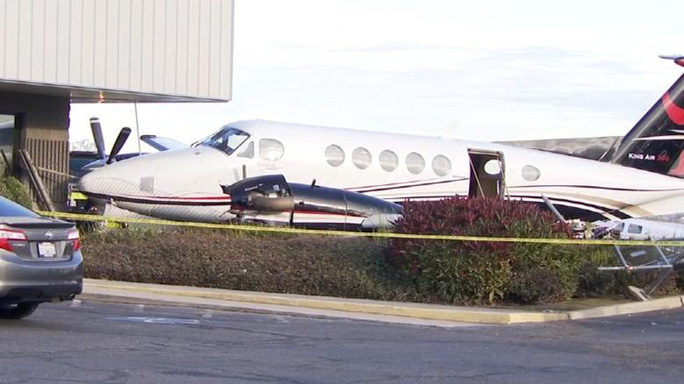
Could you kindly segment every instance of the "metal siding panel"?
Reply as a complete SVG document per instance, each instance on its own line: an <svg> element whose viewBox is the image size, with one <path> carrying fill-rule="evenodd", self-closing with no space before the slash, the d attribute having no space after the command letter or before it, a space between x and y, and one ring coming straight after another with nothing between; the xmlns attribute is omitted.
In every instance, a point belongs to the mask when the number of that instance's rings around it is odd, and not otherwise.
<svg viewBox="0 0 684 384"><path fill-rule="evenodd" d="M188 80L187 75L188 67L187 56L189 40L188 32L189 30L189 3L186 1L181 1L178 5L177 35L176 52L176 72L175 77L176 79L174 92L178 94L186 94L188 87Z"/></svg>
<svg viewBox="0 0 684 384"><path fill-rule="evenodd" d="M74 80L76 84L91 85L95 85L95 43L96 39L95 32L95 2L90 0L82 0L81 3L83 11L81 18L81 29L75 34L81 37L80 64L80 73L76 72ZM71 45L77 50L77 46Z"/></svg>
<svg viewBox="0 0 684 384"><path fill-rule="evenodd" d="M0 56L0 78L4 78L106 89L210 98L225 98L230 95L232 50L232 0L0 0Z"/></svg>
<svg viewBox="0 0 684 384"><path fill-rule="evenodd" d="M140 91L142 88L142 71L143 49L141 37L143 25L143 16L142 12L143 4L140 0L134 0L131 4L131 43L129 51L129 89L131 90Z"/></svg>
<svg viewBox="0 0 684 384"><path fill-rule="evenodd" d="M0 57L2 73L6 78L16 78L18 65L17 64L18 42L19 24L18 20L15 16L18 12L18 0L8 0L4 2L3 24L0 28L2 28L4 37L2 42L3 46L2 57Z"/></svg>
<svg viewBox="0 0 684 384"><path fill-rule="evenodd" d="M219 98L230 100L232 96L232 70L233 50L234 0L223 0L221 13L222 19L221 60L219 81L221 89Z"/></svg>
<svg viewBox="0 0 684 384"><path fill-rule="evenodd" d="M153 78L153 82L152 86L155 92L164 92L168 91L165 87L165 67L166 27L167 20L166 17L167 12L166 1L162 2L155 2L153 24L153 72L149 75Z"/></svg>
<svg viewBox="0 0 684 384"><path fill-rule="evenodd" d="M57 25L56 42L56 83L69 83L70 61L71 51L70 53L71 41L70 35L71 27L71 1L67 0L58 0L57 5L58 9L56 15ZM80 12L79 14L73 16L80 16Z"/></svg>
<svg viewBox="0 0 684 384"><path fill-rule="evenodd" d="M140 89L145 92L151 92L154 90L153 85L154 57L154 4L154 0L144 0L142 15L143 13L142 36L142 59L141 66L142 76Z"/></svg>
<svg viewBox="0 0 684 384"><path fill-rule="evenodd" d="M45 2L45 16L46 14L44 25L44 54L43 77L45 82L52 83L57 83L57 55L58 33L58 2L50 0Z"/></svg>
<svg viewBox="0 0 684 384"><path fill-rule="evenodd" d="M84 17L83 0L72 0L67 2L69 3L69 50L68 54L69 77L68 84L83 84L83 41L84 43L83 29Z"/></svg>
<svg viewBox="0 0 684 384"><path fill-rule="evenodd" d="M106 5L106 21L104 27L106 31L104 66L104 86L107 88L117 88L117 84L118 62L117 58L118 54L119 36L118 27L119 18L120 0L107 0Z"/></svg>
<svg viewBox="0 0 684 384"><path fill-rule="evenodd" d="M167 0L166 21L165 29L164 76L164 82L165 84L164 91L170 93L177 93L177 55L178 33L179 4L177 0Z"/></svg>
<svg viewBox="0 0 684 384"><path fill-rule="evenodd" d="M187 71L186 75L187 79L187 88L186 93L192 95L198 95L198 83L197 79L199 54L199 40L200 36L199 32L200 26L200 13L199 0L191 0L188 12L188 46L186 55L187 59Z"/></svg>
<svg viewBox="0 0 684 384"><path fill-rule="evenodd" d="M93 54L93 79L92 84L98 86L102 86L106 84L106 66L107 44L107 3L100 1L94 1L94 23L92 32L94 37ZM84 33L88 33L86 30Z"/></svg>
<svg viewBox="0 0 684 384"><path fill-rule="evenodd" d="M222 33L221 22L222 0L212 0L211 25L210 23L211 32L210 37L209 60L210 64L208 76L209 88L207 93L213 97L220 97L220 81L219 83L221 59L220 61L221 47L221 31Z"/></svg>
<svg viewBox="0 0 684 384"><path fill-rule="evenodd" d="M211 22L211 13L212 9L210 0L202 0L200 4L199 25L198 58L198 65L196 77L197 79L197 95L209 95L210 56Z"/></svg>
<svg viewBox="0 0 684 384"><path fill-rule="evenodd" d="M124 0L120 2L117 30L118 28L118 39L117 54L113 61L115 61L117 70L116 77L116 88L123 89L128 89L130 86L130 78L131 74L130 69L130 63L131 57L130 53L131 37L131 26L132 20L131 15L132 7L131 0Z"/></svg>
<svg viewBox="0 0 684 384"><path fill-rule="evenodd" d="M32 6L33 2L30 0L22 0L19 4L19 17L20 23L17 58L17 79L22 80L30 80L31 59L32 50L31 48L32 16Z"/></svg>
<svg viewBox="0 0 684 384"><path fill-rule="evenodd" d="M32 20L31 31L31 59L29 63L30 73L28 80L40 82L44 82L44 68L45 64L44 60L45 38L45 4L44 0L31 0L31 16Z"/></svg>

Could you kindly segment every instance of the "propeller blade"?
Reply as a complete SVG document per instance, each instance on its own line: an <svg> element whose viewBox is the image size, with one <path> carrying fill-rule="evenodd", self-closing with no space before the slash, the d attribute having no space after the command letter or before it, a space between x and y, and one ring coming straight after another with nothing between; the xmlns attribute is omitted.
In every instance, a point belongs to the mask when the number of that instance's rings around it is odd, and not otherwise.
<svg viewBox="0 0 684 384"><path fill-rule="evenodd" d="M129 136L131 132L131 128L125 127L121 129L121 130L114 143L110 152L109 157L106 162L107 164L111 164L115 159L118 154L121 150Z"/></svg>
<svg viewBox="0 0 684 384"><path fill-rule="evenodd" d="M100 159L104 159L107 157L105 151L105 145L101 125L98 117L91 117L90 120L91 129L97 150L98 155Z"/></svg>

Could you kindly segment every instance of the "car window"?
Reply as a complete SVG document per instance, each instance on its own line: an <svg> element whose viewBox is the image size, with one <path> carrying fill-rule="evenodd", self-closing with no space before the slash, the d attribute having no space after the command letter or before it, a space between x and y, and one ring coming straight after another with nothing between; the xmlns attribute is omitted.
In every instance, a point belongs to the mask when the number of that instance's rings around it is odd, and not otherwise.
<svg viewBox="0 0 684 384"><path fill-rule="evenodd" d="M3 197L0 197L0 216L7 217L39 217L39 215L32 211L14 202Z"/></svg>

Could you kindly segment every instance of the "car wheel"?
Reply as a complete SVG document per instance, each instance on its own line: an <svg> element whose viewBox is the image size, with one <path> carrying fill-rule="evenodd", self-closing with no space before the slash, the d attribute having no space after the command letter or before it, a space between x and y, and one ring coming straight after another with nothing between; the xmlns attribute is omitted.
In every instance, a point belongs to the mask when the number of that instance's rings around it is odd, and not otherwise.
<svg viewBox="0 0 684 384"><path fill-rule="evenodd" d="M21 303L17 304L0 304L0 319L21 319L26 317L32 314L37 308L40 303Z"/></svg>

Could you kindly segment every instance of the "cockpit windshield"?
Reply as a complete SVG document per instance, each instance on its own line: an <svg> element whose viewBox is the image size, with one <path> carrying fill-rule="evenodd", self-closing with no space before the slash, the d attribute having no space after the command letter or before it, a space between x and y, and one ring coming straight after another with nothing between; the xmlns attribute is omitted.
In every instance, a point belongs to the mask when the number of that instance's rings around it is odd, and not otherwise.
<svg viewBox="0 0 684 384"><path fill-rule="evenodd" d="M192 146L197 146L204 145L213 147L222 151L230 155L243 143L251 136L247 133L232 127L224 127L216 133L201 141Z"/></svg>

